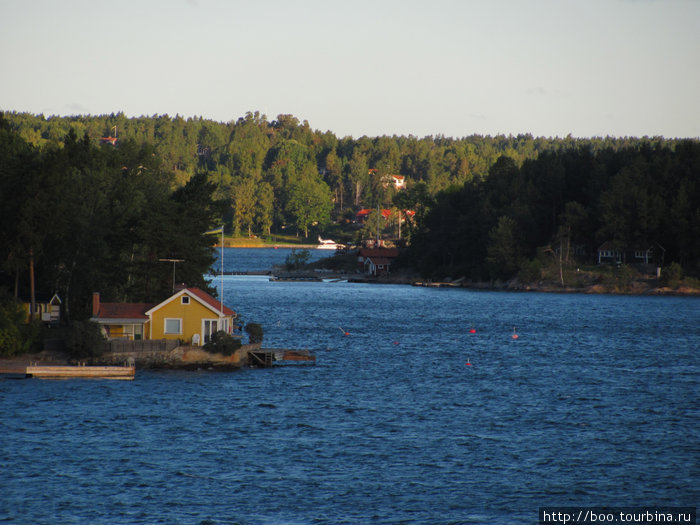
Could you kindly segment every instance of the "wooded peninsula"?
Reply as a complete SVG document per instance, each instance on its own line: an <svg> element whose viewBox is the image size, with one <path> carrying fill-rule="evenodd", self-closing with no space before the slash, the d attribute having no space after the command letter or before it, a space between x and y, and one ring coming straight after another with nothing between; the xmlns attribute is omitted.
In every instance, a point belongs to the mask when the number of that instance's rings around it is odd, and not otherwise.
<svg viewBox="0 0 700 525"><path fill-rule="evenodd" d="M172 267L162 260L180 260L177 279L207 290L206 275L214 262L213 237L204 233L223 224L228 235L271 239L286 236L313 244L320 235L338 242L360 244L372 238L404 248L398 265L418 271L424 278L461 278L484 281L514 278L533 282L554 267L560 276L609 257L620 267L642 260L646 265L665 268L670 279L689 279L695 286L700 275L700 140L654 137L594 138L473 135L459 138L428 136L337 137L330 131L320 132L289 114L271 120L255 111L229 122L158 115L129 118L122 114L60 117L8 112L0 115L0 262L0 286L6 299L27 295L31 271L37 290L61 295L67 320L89 318L91 293L97 290L114 302L156 301L171 289Z"/></svg>

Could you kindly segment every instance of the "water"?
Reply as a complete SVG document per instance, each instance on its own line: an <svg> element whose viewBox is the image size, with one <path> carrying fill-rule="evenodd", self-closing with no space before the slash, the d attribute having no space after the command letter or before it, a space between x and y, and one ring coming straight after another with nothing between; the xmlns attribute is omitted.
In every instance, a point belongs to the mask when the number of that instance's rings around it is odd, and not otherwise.
<svg viewBox="0 0 700 525"><path fill-rule="evenodd" d="M264 276L225 276L224 300L247 320L264 324L266 346L313 349L318 364L228 373L139 371L134 382L0 380L0 495L0 520L21 523L262 523L536 523L539 505L698 505L700 448L699 403L700 300L677 298L498 293L388 285L271 282Z"/></svg>
<svg viewBox="0 0 700 525"><path fill-rule="evenodd" d="M268 249L262 248L224 248L224 271L229 272L263 271L272 269L276 265L284 265L287 257L292 253L293 249L289 248ZM308 262L312 262L322 258L332 256L335 252L327 250L308 249L309 257ZM220 271L220 250L216 251L217 261L214 265L214 270L216 274ZM296 249L297 254L303 251L301 249Z"/></svg>

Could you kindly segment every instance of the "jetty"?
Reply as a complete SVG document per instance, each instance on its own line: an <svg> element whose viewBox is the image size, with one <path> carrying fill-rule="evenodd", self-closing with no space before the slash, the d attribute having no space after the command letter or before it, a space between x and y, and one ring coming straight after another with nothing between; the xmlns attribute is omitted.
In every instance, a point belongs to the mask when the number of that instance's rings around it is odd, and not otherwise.
<svg viewBox="0 0 700 525"><path fill-rule="evenodd" d="M133 380L135 376L135 367L131 366L81 366L67 365L63 366L51 365L29 365L25 366L0 367L0 376L48 379L69 379L73 378L100 379Z"/></svg>
<svg viewBox="0 0 700 525"><path fill-rule="evenodd" d="M272 349L260 349L256 350L252 350L248 352L248 367L267 368L280 365L299 364L315 364L316 357L308 350Z"/></svg>

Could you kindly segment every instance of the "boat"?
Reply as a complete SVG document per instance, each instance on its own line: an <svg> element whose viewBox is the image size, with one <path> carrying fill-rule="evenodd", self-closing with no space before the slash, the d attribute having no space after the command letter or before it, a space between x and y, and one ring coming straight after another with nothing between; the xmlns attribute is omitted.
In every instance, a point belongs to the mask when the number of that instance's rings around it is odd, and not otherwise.
<svg viewBox="0 0 700 525"><path fill-rule="evenodd" d="M334 250L341 249L345 247L343 244L336 243L335 241L328 239L322 239L320 235L318 238L319 243L315 249L330 250Z"/></svg>

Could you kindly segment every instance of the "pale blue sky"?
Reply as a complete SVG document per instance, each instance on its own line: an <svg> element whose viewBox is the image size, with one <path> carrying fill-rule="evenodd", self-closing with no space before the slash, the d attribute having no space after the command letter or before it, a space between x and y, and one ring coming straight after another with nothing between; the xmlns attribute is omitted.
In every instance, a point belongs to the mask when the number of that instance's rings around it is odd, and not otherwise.
<svg viewBox="0 0 700 525"><path fill-rule="evenodd" d="M631 136L700 137L700 0L307 0L116 0L0 0L0 110L62 115L123 112L128 116L162 114L204 117L227 123L257 109L271 119L288 112L319 130L330 130L338 136L431 135L461 136L530 133L536 136Z"/></svg>

